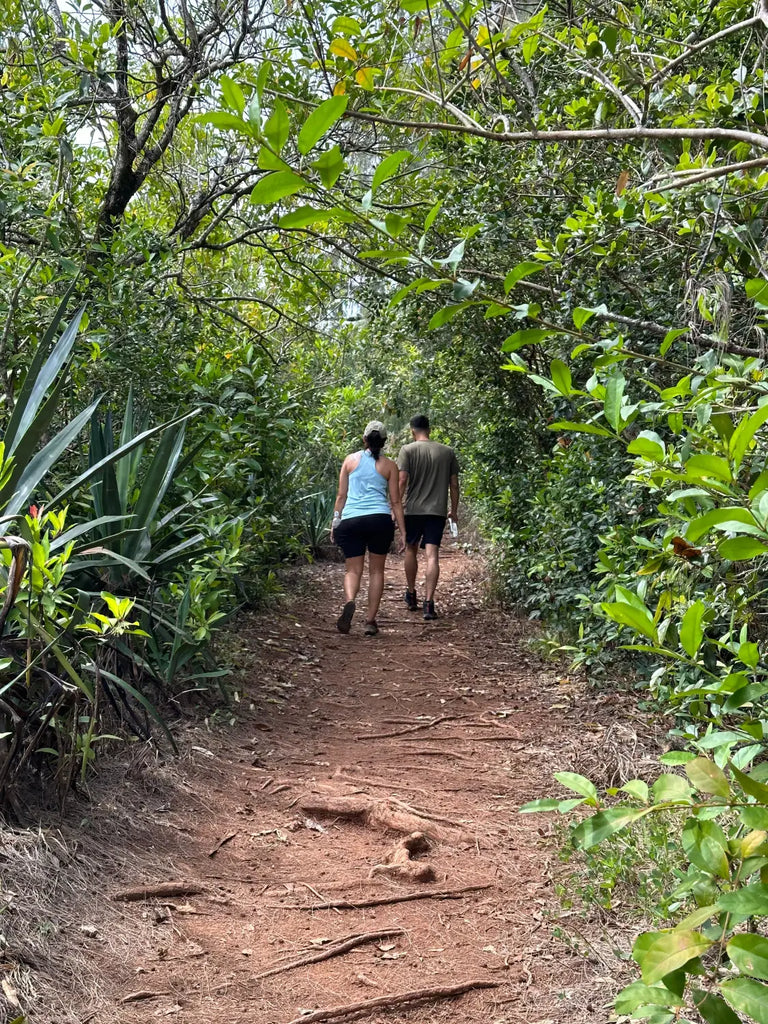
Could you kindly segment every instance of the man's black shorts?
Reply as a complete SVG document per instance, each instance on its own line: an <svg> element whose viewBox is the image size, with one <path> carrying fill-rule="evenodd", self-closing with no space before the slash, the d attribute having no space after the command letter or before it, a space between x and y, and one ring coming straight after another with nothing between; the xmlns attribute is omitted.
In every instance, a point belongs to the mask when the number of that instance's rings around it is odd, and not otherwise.
<svg viewBox="0 0 768 1024"><path fill-rule="evenodd" d="M385 555L389 552L394 536L394 524L389 514L374 514L342 520L334 530L334 541L341 548L345 558L364 556L366 549L376 555Z"/></svg>
<svg viewBox="0 0 768 1024"><path fill-rule="evenodd" d="M421 549L427 544L440 546L446 522L447 517L431 515L405 515L406 541L408 545L420 544Z"/></svg>

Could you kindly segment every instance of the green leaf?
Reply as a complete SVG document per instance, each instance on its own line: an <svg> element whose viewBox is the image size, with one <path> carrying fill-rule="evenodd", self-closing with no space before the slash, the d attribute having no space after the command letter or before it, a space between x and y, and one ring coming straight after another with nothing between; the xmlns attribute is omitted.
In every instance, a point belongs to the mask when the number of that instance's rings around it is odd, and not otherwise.
<svg viewBox="0 0 768 1024"><path fill-rule="evenodd" d="M689 328L679 328L677 329L672 329L667 332L659 348L659 355L663 357L677 338L689 333Z"/></svg>
<svg viewBox="0 0 768 1024"><path fill-rule="evenodd" d="M711 874L715 874L726 880L729 878L729 865L725 850L725 838L720 828L714 822L692 818L686 822L681 834L681 842L686 855L692 864Z"/></svg>
<svg viewBox="0 0 768 1024"><path fill-rule="evenodd" d="M632 779L619 788L620 790L640 800L644 803L648 803L649 797L649 787L645 781L638 779Z"/></svg>
<svg viewBox="0 0 768 1024"><path fill-rule="evenodd" d="M567 397L572 393L572 378L570 369L564 362L558 359L553 359L550 365L550 371L553 382L558 391L563 395Z"/></svg>
<svg viewBox="0 0 768 1024"><path fill-rule="evenodd" d="M344 170L346 166L344 158L338 145L334 145L332 148L324 152L312 163L312 167L318 171L323 185L327 188L332 188Z"/></svg>
<svg viewBox="0 0 768 1024"><path fill-rule="evenodd" d="M512 352L517 350L522 347L539 343L548 337L554 336L557 332L553 330L540 328L527 328L518 331L506 338L501 347L501 352Z"/></svg>
<svg viewBox="0 0 768 1024"><path fill-rule="evenodd" d="M751 299L757 304L761 306L768 307L768 281L761 279L751 279L746 281L745 285L747 297Z"/></svg>
<svg viewBox="0 0 768 1024"><path fill-rule="evenodd" d="M290 117L286 106L280 98L275 100L272 112L264 127L264 136L277 155L281 152L289 136L290 130Z"/></svg>
<svg viewBox="0 0 768 1024"><path fill-rule="evenodd" d="M693 519L686 530L686 538L690 543L694 544L703 536L716 527L729 523L734 524L733 530L742 525L759 530L753 515L749 510L739 506L730 506L710 510ZM750 532L749 528L743 532Z"/></svg>
<svg viewBox="0 0 768 1024"><path fill-rule="evenodd" d="M696 755L689 751L674 750L664 753L659 757L659 761L664 764L671 765L677 765L684 764L694 759Z"/></svg>
<svg viewBox="0 0 768 1024"><path fill-rule="evenodd" d="M732 962L742 974L746 974L768 981L768 938L753 934L740 934L733 937L726 947L726 951Z"/></svg>
<svg viewBox="0 0 768 1024"><path fill-rule="evenodd" d="M737 469L740 465L748 447L757 432L768 420L768 402L754 413L743 418L739 423L731 437L729 444L729 451Z"/></svg>
<svg viewBox="0 0 768 1024"><path fill-rule="evenodd" d="M507 295L519 281L527 277L544 269L544 264L537 261L523 261L510 270L507 274L504 281L504 290Z"/></svg>
<svg viewBox="0 0 768 1024"><path fill-rule="evenodd" d="M241 118L245 107L245 99L241 88L233 79L226 75L223 75L220 81L222 95L227 106L234 110Z"/></svg>
<svg viewBox="0 0 768 1024"><path fill-rule="evenodd" d="M684 1001L676 994L663 986L650 986L638 981L631 984L622 990L616 998L614 1005L618 1014L630 1014L641 1005L658 1005L672 1007L679 1007L684 1005Z"/></svg>
<svg viewBox="0 0 768 1024"><path fill-rule="evenodd" d="M734 561L750 560L768 552L768 546L753 537L743 536L726 540L718 545L718 552L722 558Z"/></svg>
<svg viewBox="0 0 768 1024"><path fill-rule="evenodd" d="M597 801L597 791L595 786L589 779L582 775L570 772L564 771L554 773L554 778L562 785L585 797L590 800Z"/></svg>
<svg viewBox="0 0 768 1024"><path fill-rule="evenodd" d="M698 600L689 606L685 613L680 628L680 643L690 658L695 658L703 638L703 620L706 613L706 607L702 601Z"/></svg>
<svg viewBox="0 0 768 1024"><path fill-rule="evenodd" d="M617 374L609 379L606 386L606 392L604 406L606 420L616 432L620 433L623 428L621 412L623 398L626 381L623 375Z"/></svg>
<svg viewBox="0 0 768 1024"><path fill-rule="evenodd" d="M724 482L730 482L732 478L731 468L727 460L718 456L703 454L697 454L688 459L685 465L686 474L689 478L698 479L714 478Z"/></svg>
<svg viewBox="0 0 768 1024"><path fill-rule="evenodd" d="M636 955L637 943L633 949L633 956L639 964L644 982L649 985L659 981L672 972L681 968L691 960L704 954L713 945L711 941L696 931L682 931L656 932L654 938L643 952Z"/></svg>
<svg viewBox="0 0 768 1024"><path fill-rule="evenodd" d="M746 978L737 978L723 982L720 987L722 994L730 1005L736 1010L746 1014L759 1024L768 1024L768 986L759 983Z"/></svg>
<svg viewBox="0 0 768 1024"><path fill-rule="evenodd" d="M430 228L438 215L442 205L442 200L439 200L432 208L425 219L424 224L424 232L426 233Z"/></svg>
<svg viewBox="0 0 768 1024"><path fill-rule="evenodd" d="M596 814L582 821L573 832L573 840L580 849L587 849L600 843L612 834L649 813L650 808L613 808Z"/></svg>
<svg viewBox="0 0 768 1024"><path fill-rule="evenodd" d="M601 310L582 307L578 307L573 310L573 321L577 330L580 330L597 312L601 312Z"/></svg>
<svg viewBox="0 0 768 1024"><path fill-rule="evenodd" d="M549 425L549 429L554 430L563 430L575 432L591 434L610 438L615 437L610 431L603 427L590 423L581 423L569 421L559 421Z"/></svg>
<svg viewBox="0 0 768 1024"><path fill-rule="evenodd" d="M705 757L697 757L685 765L685 770L692 784L698 791L715 795L726 800L730 798L730 787L722 770L712 761Z"/></svg>
<svg viewBox="0 0 768 1024"><path fill-rule="evenodd" d="M678 775L665 773L660 776L653 784L652 791L655 803L679 802L690 803L692 795L691 789L685 779Z"/></svg>
<svg viewBox="0 0 768 1024"><path fill-rule="evenodd" d="M741 1019L737 1017L724 1001L718 995L694 989L692 994L695 1006L702 1018L709 1024L742 1024Z"/></svg>
<svg viewBox="0 0 768 1024"><path fill-rule="evenodd" d="M472 303L468 302L461 302L461 303L450 305L439 310L432 316L428 324L428 329L433 330L439 328L448 322L465 309L469 307Z"/></svg>
<svg viewBox="0 0 768 1024"><path fill-rule="evenodd" d="M735 779L747 795L751 796L763 804L768 805L768 785L754 779L731 764L730 769Z"/></svg>
<svg viewBox="0 0 768 1024"><path fill-rule="evenodd" d="M656 643L657 639L657 632L656 627L650 614L623 602L615 603L602 603L601 607L608 617L621 625L629 627L649 638Z"/></svg>
<svg viewBox="0 0 768 1024"><path fill-rule="evenodd" d="M239 134L250 137L254 136L252 126L236 115L223 111L216 111L200 115L196 119L197 123L205 124L209 124L216 128L224 130L236 131Z"/></svg>
<svg viewBox="0 0 768 1024"><path fill-rule="evenodd" d="M348 95L330 97L319 105L309 116L299 132L297 144L300 153L307 154L317 143L344 114L348 103Z"/></svg>
<svg viewBox="0 0 768 1024"><path fill-rule="evenodd" d="M338 37L331 42L329 49L329 53L347 60L355 62L359 59L356 51L346 39L342 37ZM301 150L306 153L310 147L306 150Z"/></svg>
<svg viewBox="0 0 768 1024"><path fill-rule="evenodd" d="M407 150L400 150L386 156L378 165L373 175L371 186L372 191L375 191L382 183L395 174L403 162L413 155Z"/></svg>
<svg viewBox="0 0 768 1024"><path fill-rule="evenodd" d="M718 902L721 909L744 917L761 916L768 916L768 884L760 882L721 895Z"/></svg>
<svg viewBox="0 0 768 1024"><path fill-rule="evenodd" d="M659 462L664 458L666 451L664 443L658 435L652 431L644 430L639 433L637 438L631 441L627 447L628 453L639 455L648 460L655 462Z"/></svg>
<svg viewBox="0 0 768 1024"><path fill-rule="evenodd" d="M255 205L267 205L275 203L281 199L295 194L303 190L308 190L309 187L303 178L291 171L275 171L259 179L251 193L250 202Z"/></svg>

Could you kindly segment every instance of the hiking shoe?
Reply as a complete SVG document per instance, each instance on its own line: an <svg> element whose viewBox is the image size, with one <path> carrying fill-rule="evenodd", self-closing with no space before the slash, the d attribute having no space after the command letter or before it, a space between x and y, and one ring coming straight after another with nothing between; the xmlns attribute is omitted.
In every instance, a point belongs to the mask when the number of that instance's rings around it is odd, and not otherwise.
<svg viewBox="0 0 768 1024"><path fill-rule="evenodd" d="M354 601L349 601L344 606L341 614L336 623L337 630L343 634L349 634L356 605Z"/></svg>
<svg viewBox="0 0 768 1024"><path fill-rule="evenodd" d="M419 603L417 599L416 591L409 591L407 588L404 595L404 599L409 611L415 611L419 610Z"/></svg>
<svg viewBox="0 0 768 1024"><path fill-rule="evenodd" d="M428 621L437 619L437 614L435 610L434 601L423 601L423 619Z"/></svg>
<svg viewBox="0 0 768 1024"><path fill-rule="evenodd" d="M368 636L373 636L378 634L379 630L378 626L375 620L365 622L364 634Z"/></svg>

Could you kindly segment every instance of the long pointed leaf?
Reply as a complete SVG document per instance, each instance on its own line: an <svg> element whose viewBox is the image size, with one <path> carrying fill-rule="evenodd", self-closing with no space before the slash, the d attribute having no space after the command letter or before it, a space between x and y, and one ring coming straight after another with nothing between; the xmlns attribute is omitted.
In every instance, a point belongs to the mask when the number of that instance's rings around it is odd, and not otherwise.
<svg viewBox="0 0 768 1024"><path fill-rule="evenodd" d="M195 409L190 412L173 420L146 430L118 448L99 463L85 471L69 484L52 499L51 504L59 505L74 492L85 483L100 472L106 462L113 464L154 435L174 427L197 415L200 410Z"/></svg>
<svg viewBox="0 0 768 1024"><path fill-rule="evenodd" d="M112 681L123 689L139 703L160 726L170 743L175 753L179 752L175 741L167 725L154 705L139 691L129 683L115 674L100 668L99 673ZM90 671L95 671L95 666L87 666Z"/></svg>
<svg viewBox="0 0 768 1024"><path fill-rule="evenodd" d="M28 395L20 396L14 411L20 410L18 422L12 421L6 434L6 445L10 455L14 452L19 441L31 426L39 409L49 389L69 360L76 341L84 309L84 305L77 312L56 343L34 379Z"/></svg>
<svg viewBox="0 0 768 1024"><path fill-rule="evenodd" d="M124 511L128 506L130 481L132 474L132 459L125 458L119 461L116 466L115 471L120 506ZM133 390L131 385L127 398L120 437L120 446L126 445L135 434L133 403Z"/></svg>
<svg viewBox="0 0 768 1024"><path fill-rule="evenodd" d="M66 291L50 323L38 345L22 384L5 435L6 446L10 446L11 442L15 440L24 411L29 403L33 388L47 357L77 282L73 282Z"/></svg>
<svg viewBox="0 0 768 1024"><path fill-rule="evenodd" d="M28 464L13 494L4 509L5 513L17 513L26 507L43 479L68 446L82 430L92 415L100 399L98 399L84 410L55 436Z"/></svg>
<svg viewBox="0 0 768 1024"><path fill-rule="evenodd" d="M141 493L133 510L136 527L148 529L174 476L184 440L184 425L180 424L176 430L168 430L160 442L146 476L142 482ZM141 546L141 541L138 537L135 541L126 545L126 554L136 555Z"/></svg>
<svg viewBox="0 0 768 1024"><path fill-rule="evenodd" d="M104 525L122 520L123 516L102 516L102 517L82 523L60 534L50 542L50 552L62 549L70 542L90 532L91 530L98 529Z"/></svg>

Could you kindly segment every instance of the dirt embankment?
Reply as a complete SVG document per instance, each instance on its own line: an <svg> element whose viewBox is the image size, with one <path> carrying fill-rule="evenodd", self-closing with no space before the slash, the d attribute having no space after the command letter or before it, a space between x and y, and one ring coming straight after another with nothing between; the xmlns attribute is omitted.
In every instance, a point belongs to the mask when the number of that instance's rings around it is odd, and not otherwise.
<svg viewBox="0 0 768 1024"><path fill-rule="evenodd" d="M482 564L456 550L444 553L438 621L426 623L402 604L402 573L393 559L375 639L362 636L362 614L347 637L335 632L342 566L316 566L304 571L301 594L276 615L240 622L247 669L232 722L225 713L184 733L182 759L165 759L150 747L137 748L122 772L96 776L90 800L72 803L66 822L52 821L38 834L0 834L4 903L3 992L9 1020L25 1009L34 1024L130 1024L164 1018L183 1024L212 1020L252 1024L347 1020L516 1024L597 1024L608 1019L609 979L599 976L600 964L576 956L551 938L550 914L558 914L549 873L556 856L547 820L515 813L521 802L553 792L552 771L565 768L610 775L617 750L615 710L537 662L526 647L525 625L483 606Z"/></svg>

